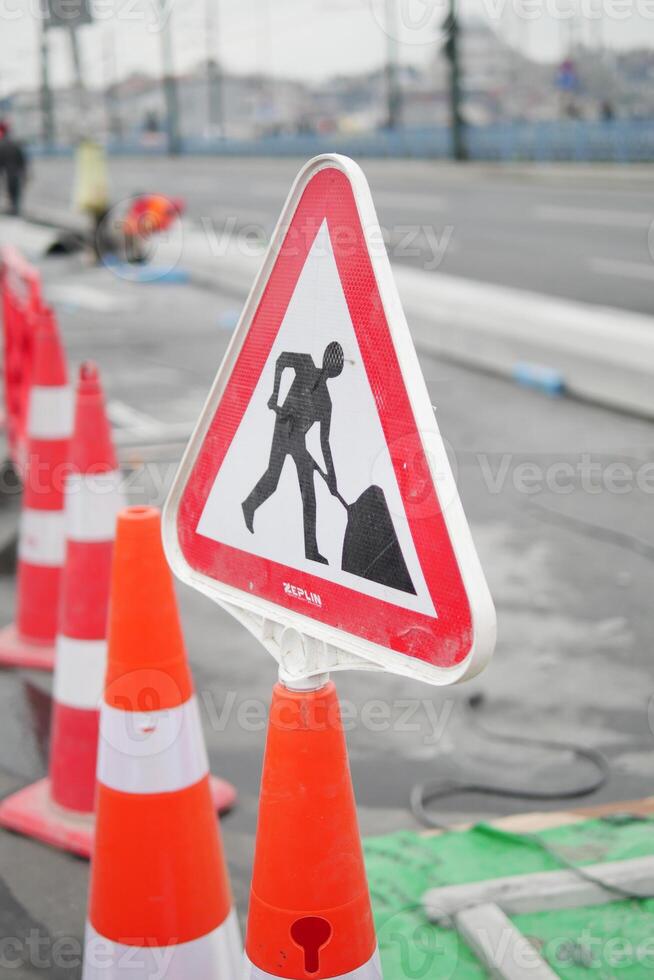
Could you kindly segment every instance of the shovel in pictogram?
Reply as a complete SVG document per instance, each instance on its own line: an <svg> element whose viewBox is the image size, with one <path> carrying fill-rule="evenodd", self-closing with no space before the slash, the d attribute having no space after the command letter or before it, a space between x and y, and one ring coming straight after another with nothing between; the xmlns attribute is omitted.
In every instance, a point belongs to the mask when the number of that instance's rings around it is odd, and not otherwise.
<svg viewBox="0 0 654 980"><path fill-rule="evenodd" d="M342 553L342 570L406 593L416 594L396 533L385 496L381 487L372 484L350 505L336 488L334 495L346 509L348 517ZM327 475L315 462L315 469L329 486Z"/></svg>

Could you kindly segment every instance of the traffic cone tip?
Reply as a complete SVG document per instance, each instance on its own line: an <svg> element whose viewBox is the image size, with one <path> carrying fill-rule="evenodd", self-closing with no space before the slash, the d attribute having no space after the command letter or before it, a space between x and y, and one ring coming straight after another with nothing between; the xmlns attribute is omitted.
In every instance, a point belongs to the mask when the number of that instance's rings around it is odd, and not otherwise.
<svg viewBox="0 0 654 980"><path fill-rule="evenodd" d="M161 537L161 514L157 508L146 506L125 508L118 516L112 579L112 608L109 631L108 669L105 702L114 706L129 705L128 710L136 711L173 709L190 700L194 689L189 669L171 572L165 558ZM149 700L144 702L145 691Z"/></svg>

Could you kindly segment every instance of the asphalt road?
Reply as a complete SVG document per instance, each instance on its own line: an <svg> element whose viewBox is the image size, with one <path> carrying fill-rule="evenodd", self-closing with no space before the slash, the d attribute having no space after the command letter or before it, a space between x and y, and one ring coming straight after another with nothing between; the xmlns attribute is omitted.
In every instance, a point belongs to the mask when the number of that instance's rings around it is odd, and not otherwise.
<svg viewBox="0 0 654 980"><path fill-rule="evenodd" d="M363 160L393 260L455 275L587 302L654 314L654 171L647 168L563 166L556 167L469 165L458 167L443 163ZM303 161L289 159L157 158L115 158L110 161L113 201L141 191L157 191L186 198L190 217L219 233L242 228L270 230L277 218L293 178ZM73 162L64 159L35 162L27 205L68 208L72 199Z"/></svg>
<svg viewBox="0 0 654 980"><path fill-rule="evenodd" d="M555 798L539 809L568 807L557 796L589 779L589 770L566 749L555 751L525 746L523 734L600 748L611 761L610 783L584 803L631 799L651 794L654 712L651 655L654 537L651 518L654 489L654 425L565 399L554 399L425 356L421 361L443 435L451 446L458 484L499 613L499 646L493 663L479 679L452 691L438 691L398 678L350 673L337 679L341 697L351 704L355 722L348 736L362 828L369 835L416 826L406 804L414 782L453 775L551 790ZM228 340L237 309L234 299L191 286L129 284L75 258L43 262L47 294L55 301L72 364L90 356L100 363L113 415L125 433L144 425L168 446L129 452L127 490L133 503L162 503L179 457L175 426L195 420ZM273 662L237 622L201 595L180 588L181 607L213 769L238 786L239 807L223 824L239 913L246 914L264 730L246 722L242 708L251 698L267 705L275 673ZM34 933L45 938L46 953L61 936L81 939L86 906L87 864L31 842L0 832L0 935L24 939ZM47 767L50 678L5 670L0 673L0 796L42 776ZM441 818L452 822L529 809L526 801L472 795L447 798L440 807ZM76 966L34 967L25 951L25 962L10 975L18 980L44 976L72 980L80 974ZM510 737L499 743L480 731L464 705L471 693L484 694L483 724ZM14 577L0 577L0 624L12 618ZM192 209L213 196L209 182L215 163L200 162L206 176ZM372 703L385 705L387 723L366 723L366 710ZM0 523L5 529L16 517L1 509ZM214 196L229 198L218 184ZM406 702L414 709L407 725Z"/></svg>

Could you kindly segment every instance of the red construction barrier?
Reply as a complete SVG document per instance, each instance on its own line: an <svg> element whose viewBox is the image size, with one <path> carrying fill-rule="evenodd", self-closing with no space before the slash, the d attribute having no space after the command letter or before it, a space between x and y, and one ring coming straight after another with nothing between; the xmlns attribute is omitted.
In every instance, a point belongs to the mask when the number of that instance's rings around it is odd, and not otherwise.
<svg viewBox="0 0 654 980"><path fill-rule="evenodd" d="M29 395L26 464L22 472L24 488L18 546L18 568L15 624L0 630L0 665L47 670L54 670L61 573L65 558L64 486L73 424L72 399L67 380L66 357L59 336L55 317L49 310L42 315L35 342L33 381Z"/></svg>
<svg viewBox="0 0 654 980"><path fill-rule="evenodd" d="M113 542L117 514L124 506L119 473L97 368L88 362L80 368L73 435L70 448L70 471L65 480L66 556L61 579L59 617L50 742L49 779L40 780L0 801L0 825L82 856L90 856L93 841L96 762L100 703L106 667L106 635ZM3 658L2 635L0 631L0 664Z"/></svg>
<svg viewBox="0 0 654 980"><path fill-rule="evenodd" d="M0 288L2 311L4 343L4 372L5 422L10 458L20 473L23 469L26 457L28 400L32 379L36 330L47 312L42 298L40 273L11 245L0 248Z"/></svg>

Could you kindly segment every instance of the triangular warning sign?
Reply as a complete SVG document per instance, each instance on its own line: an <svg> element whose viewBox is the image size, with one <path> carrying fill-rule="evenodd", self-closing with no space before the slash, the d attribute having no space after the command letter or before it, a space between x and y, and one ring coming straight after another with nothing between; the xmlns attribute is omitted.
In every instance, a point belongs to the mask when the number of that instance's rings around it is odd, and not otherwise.
<svg viewBox="0 0 654 980"><path fill-rule="evenodd" d="M436 613L412 538L400 490L335 261L326 219L314 239L279 329L236 432L210 490L196 530L205 537L351 589L432 616ZM332 378L323 367L326 351L337 355ZM338 496L331 494L325 478L332 471ZM270 404L277 379L276 412Z"/></svg>
<svg viewBox="0 0 654 980"><path fill-rule="evenodd" d="M252 610L384 666L442 683L479 668L495 642L493 610L395 289L365 178L355 164L337 156L311 162L299 177L171 495L167 524L177 546L169 550L181 575L225 602Z"/></svg>

